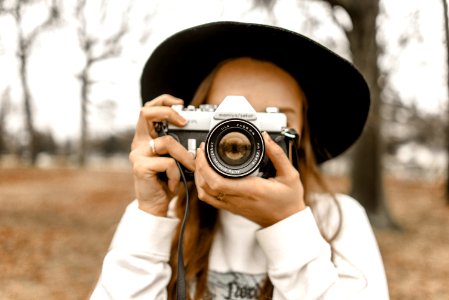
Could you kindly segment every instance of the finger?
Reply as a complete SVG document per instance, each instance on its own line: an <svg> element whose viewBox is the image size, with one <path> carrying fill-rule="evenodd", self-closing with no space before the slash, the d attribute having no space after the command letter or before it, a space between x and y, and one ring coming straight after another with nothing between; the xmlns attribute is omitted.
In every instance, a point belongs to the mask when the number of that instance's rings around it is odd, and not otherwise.
<svg viewBox="0 0 449 300"><path fill-rule="evenodd" d="M133 164L133 169L134 175L136 175L140 178L144 178L155 174L165 172L175 176L174 178L178 175L176 175L174 170L178 170L176 163L173 158L167 157L149 157L141 156L138 158L134 159Z"/></svg>
<svg viewBox="0 0 449 300"><path fill-rule="evenodd" d="M168 170L167 168L166 174L168 179L167 183L168 187L171 192L175 192L180 182L181 174L180 176L180 171L177 165L175 163L175 166L171 166Z"/></svg>
<svg viewBox="0 0 449 300"><path fill-rule="evenodd" d="M177 105L181 105L185 102L182 99L178 98L175 97L168 94L163 94L150 101L147 101L144 105L145 107L158 106L166 106Z"/></svg>
<svg viewBox="0 0 449 300"><path fill-rule="evenodd" d="M164 121L166 120L178 126L183 126L188 122L183 117L179 115L176 111L169 107L142 107L137 124L133 141L134 144L145 143L149 137L157 138L157 134L154 129L153 122Z"/></svg>
<svg viewBox="0 0 449 300"><path fill-rule="evenodd" d="M188 121L182 117L177 111L170 107L166 106L148 106L141 109L142 114L146 121L150 123L163 121L167 121L177 126L184 126Z"/></svg>
<svg viewBox="0 0 449 300"><path fill-rule="evenodd" d="M239 202L242 198L242 197L248 200L260 198L263 191L254 187L263 186L266 184L265 179L255 176L248 176L241 178L226 178L221 176L212 169L206 159L204 149L204 144L203 142L197 152L197 157L195 161L195 174L201 175L204 179L204 182L201 187L204 191L211 195L217 195L221 192L226 194L226 202L230 205L235 206L239 206ZM233 202L234 200L238 202Z"/></svg>
<svg viewBox="0 0 449 300"><path fill-rule="evenodd" d="M200 191L198 191L198 198L202 201L218 209L225 209L228 207L228 203L225 198L222 200L218 200L216 196L213 196L209 194L205 193L204 193L200 195Z"/></svg>
<svg viewBox="0 0 449 300"><path fill-rule="evenodd" d="M140 156L151 157L158 157L162 156L167 155L174 159L180 163L188 169L193 172L195 171L195 160L192 154L188 152L186 148L174 139L172 136L168 135L169 136L164 136L153 139L154 149L151 149L150 145L148 138L146 143L141 143L131 151L129 157L132 162L138 160Z"/></svg>
<svg viewBox="0 0 449 300"><path fill-rule="evenodd" d="M180 181L180 172L175 160L171 158L167 157L154 157L150 158L141 156L133 165L133 172L135 176L141 179L149 180L158 173L166 173L168 180L168 184L169 190L173 192L176 188Z"/></svg>
<svg viewBox="0 0 449 300"><path fill-rule="evenodd" d="M141 142L146 138L150 137L150 130L148 126L148 124L142 114L142 112L141 111L137 122L133 140L131 147L133 149L134 149L138 146L139 142Z"/></svg>
<svg viewBox="0 0 449 300"><path fill-rule="evenodd" d="M195 162L195 173L199 173L204 179L204 183L201 187L211 194L217 194L221 192L228 194L241 195L253 192L251 189L249 184L244 183L251 179L248 177L237 179L233 179L222 177L211 168L205 157L204 151L204 147L202 146L197 150L197 154Z"/></svg>
<svg viewBox="0 0 449 300"><path fill-rule="evenodd" d="M184 101L182 99L178 98L172 96L167 94L163 94L154 99L150 101L147 101L144 105L144 107L167 106L180 105L183 105ZM151 123L150 123L148 127L149 127L149 133L151 137L157 137L158 135Z"/></svg>
<svg viewBox="0 0 449 300"><path fill-rule="evenodd" d="M212 192L208 191L208 187L206 182L205 182L204 178L199 172L195 172L194 176L195 184L197 188L198 198L203 201L217 208L222 208L223 203L219 203L219 202L223 202L223 200L218 200L217 197L219 193L216 193L216 195L212 194Z"/></svg>
<svg viewBox="0 0 449 300"><path fill-rule="evenodd" d="M184 126L187 122L180 114L170 107L160 106L156 107L143 107L141 110L138 121L134 138L136 142L141 142L145 140L149 137L157 137L153 124L155 122L166 121L180 127Z"/></svg>
<svg viewBox="0 0 449 300"><path fill-rule="evenodd" d="M293 167L290 161L285 153L281 147L275 142L271 138L267 132L263 132L263 136L265 144L266 154L273 164L273 165L276 170L277 176L281 176L285 175L289 173Z"/></svg>
<svg viewBox="0 0 449 300"><path fill-rule="evenodd" d="M220 188L224 188L221 183L224 178L218 174L213 170L211 168L206 160L204 153L203 144L197 149L197 153L195 161L196 170L195 175L201 176L201 180L198 182L198 186L203 189L208 191L209 193L216 189ZM213 187L209 186L208 182L214 183Z"/></svg>
<svg viewBox="0 0 449 300"><path fill-rule="evenodd" d="M178 126L182 126L186 124L186 120L170 107L172 105L179 104L183 104L183 100L169 95L165 94L145 103L143 107L141 108L137 124L133 142L137 142L142 140L149 136L158 137L151 123L164 120L166 120ZM162 116L158 116L159 113Z"/></svg>
<svg viewBox="0 0 449 300"><path fill-rule="evenodd" d="M204 188L206 184L204 180L204 178L199 172L195 172L194 175L194 180L197 191L198 197L200 199L202 199L207 193Z"/></svg>
<svg viewBox="0 0 449 300"><path fill-rule="evenodd" d="M195 172L194 175L195 184L197 188L198 194L198 195L200 198L204 197L205 194L212 195L214 195L214 193L218 195L219 192L214 192L208 185L201 173L202 172Z"/></svg>
<svg viewBox="0 0 449 300"><path fill-rule="evenodd" d="M166 135L168 136L164 136L154 139L155 150L156 154L161 155L169 155L173 158L179 162L191 171L195 171L195 160L192 154L188 152L188 150L170 135Z"/></svg>

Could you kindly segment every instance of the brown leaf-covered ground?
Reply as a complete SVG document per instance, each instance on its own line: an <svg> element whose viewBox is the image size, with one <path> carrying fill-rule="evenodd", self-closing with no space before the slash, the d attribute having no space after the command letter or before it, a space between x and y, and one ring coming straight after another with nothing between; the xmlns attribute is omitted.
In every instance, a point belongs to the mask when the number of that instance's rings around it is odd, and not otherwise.
<svg viewBox="0 0 449 300"><path fill-rule="evenodd" d="M115 227L126 205L133 197L131 173L127 170L91 170L57 169L45 170L0 168L0 299L44 299L49 300L86 299L95 283L102 260ZM391 299L449 299L449 207L445 205L442 182L414 182L389 179L386 184L386 192L392 214L401 227L402 231L386 230L376 230L388 277ZM345 190L348 185L346 180L334 180L336 189Z"/></svg>

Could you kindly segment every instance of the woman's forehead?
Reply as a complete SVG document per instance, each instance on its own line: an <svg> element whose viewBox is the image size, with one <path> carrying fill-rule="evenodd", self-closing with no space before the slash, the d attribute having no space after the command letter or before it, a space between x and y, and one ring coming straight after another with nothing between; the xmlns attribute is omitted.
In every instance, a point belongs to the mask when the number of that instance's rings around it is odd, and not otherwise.
<svg viewBox="0 0 449 300"><path fill-rule="evenodd" d="M286 109L290 107L300 106L300 102L303 98L301 90L295 79L288 74L288 73L272 63L260 61L249 58L240 58L226 62L218 69L211 86L208 102L212 104L219 104L227 95L241 95L246 97L256 110L261 110L268 106L282 106Z"/></svg>
<svg viewBox="0 0 449 300"><path fill-rule="evenodd" d="M287 114L288 121L291 126L298 130L302 127L302 106L304 102L304 94L295 79L285 71L272 63L256 60L249 58L239 58L225 63L219 68L215 74L209 93L207 102L211 104L219 105L226 96L233 95L237 95L244 96L250 103L256 111L263 112L268 107L278 107L280 111Z"/></svg>

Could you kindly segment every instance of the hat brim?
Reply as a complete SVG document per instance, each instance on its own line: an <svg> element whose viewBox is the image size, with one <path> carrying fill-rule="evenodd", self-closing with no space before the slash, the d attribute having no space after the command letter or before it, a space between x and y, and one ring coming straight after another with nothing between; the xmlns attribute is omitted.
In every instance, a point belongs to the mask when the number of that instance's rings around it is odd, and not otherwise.
<svg viewBox="0 0 449 300"><path fill-rule="evenodd" d="M344 152L357 140L363 129L369 112L370 100L369 89L362 75L351 63L323 46L304 36L295 32L276 27L258 24L234 22L214 22L190 28L174 34L159 45L153 52L144 67L141 79L141 94L143 103L163 94L170 94L184 100L186 104L190 103L197 88L203 79L221 62L227 59L241 57L249 57L272 62L291 74L297 81L306 95L308 106L308 116L312 145L318 164Z"/></svg>

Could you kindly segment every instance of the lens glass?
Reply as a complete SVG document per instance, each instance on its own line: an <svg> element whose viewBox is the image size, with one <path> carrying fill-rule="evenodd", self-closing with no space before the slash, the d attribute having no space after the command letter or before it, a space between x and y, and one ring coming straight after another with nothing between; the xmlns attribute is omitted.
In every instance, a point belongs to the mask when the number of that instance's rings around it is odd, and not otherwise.
<svg viewBox="0 0 449 300"><path fill-rule="evenodd" d="M227 164L231 166L239 166L245 163L249 159L251 155L252 147L251 143L247 136L240 132L234 131L235 132L230 132L224 135L219 142L217 151L220 158Z"/></svg>
<svg viewBox="0 0 449 300"><path fill-rule="evenodd" d="M211 167L220 174L226 177L233 178L237 178L249 175L255 172L258 168L264 156L264 145L262 135L256 126L247 120L236 118L231 118L223 121L212 127L206 138L205 145L205 149L206 157Z"/></svg>

